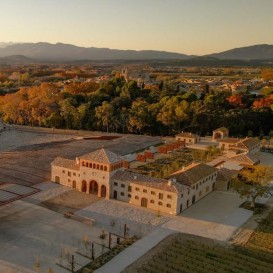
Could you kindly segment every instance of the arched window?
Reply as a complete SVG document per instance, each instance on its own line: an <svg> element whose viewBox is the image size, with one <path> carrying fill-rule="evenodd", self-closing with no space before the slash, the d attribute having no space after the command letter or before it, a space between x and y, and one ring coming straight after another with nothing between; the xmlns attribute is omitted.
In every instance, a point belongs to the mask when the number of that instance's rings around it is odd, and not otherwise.
<svg viewBox="0 0 273 273"><path fill-rule="evenodd" d="M103 165L100 165L100 170L103 170Z"/></svg>
<svg viewBox="0 0 273 273"><path fill-rule="evenodd" d="M96 169L96 165L97 164L93 163L93 169Z"/></svg>
<svg viewBox="0 0 273 273"><path fill-rule="evenodd" d="M82 166L85 166L85 162L83 160L82 162Z"/></svg>
<svg viewBox="0 0 273 273"><path fill-rule="evenodd" d="M107 166L104 166L104 171L107 171Z"/></svg>
<svg viewBox="0 0 273 273"><path fill-rule="evenodd" d="M98 163L96 169L100 170L99 169L99 165Z"/></svg>
<svg viewBox="0 0 273 273"><path fill-rule="evenodd" d="M92 168L92 163L89 163L89 167Z"/></svg>
<svg viewBox="0 0 273 273"><path fill-rule="evenodd" d="M158 205L162 206L163 204L161 201L157 203L159 204Z"/></svg>

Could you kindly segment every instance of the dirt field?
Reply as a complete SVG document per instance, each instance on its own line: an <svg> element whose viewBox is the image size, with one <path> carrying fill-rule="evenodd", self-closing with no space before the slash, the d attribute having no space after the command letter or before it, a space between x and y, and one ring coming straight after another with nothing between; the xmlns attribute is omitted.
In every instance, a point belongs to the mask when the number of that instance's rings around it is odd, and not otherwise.
<svg viewBox="0 0 273 273"><path fill-rule="evenodd" d="M131 135L125 135L119 138L113 139L91 139L73 138L63 139L59 135L55 136L54 134L30 132L24 132L24 138L21 140L22 132L14 129L10 131L6 131L0 135L0 151L2 146L2 152L0 152L0 183L15 183L27 186L31 186L42 182L50 180L50 164L53 160L55 158L59 156L71 159L75 159L77 157L103 147L122 155L128 154L158 143L160 142L160 138L156 137ZM3 134L12 134L13 138L13 141L17 141L17 146L24 145L11 150L7 149L11 143L8 136L3 139ZM41 136L42 134L44 143L34 144L38 137L41 141Z"/></svg>
<svg viewBox="0 0 273 273"><path fill-rule="evenodd" d="M84 193L79 192L75 190L71 190L64 193L51 199L42 202L38 205L43 207L54 211L60 213L70 212L74 212L78 210L86 207L102 199L92 194L88 195Z"/></svg>

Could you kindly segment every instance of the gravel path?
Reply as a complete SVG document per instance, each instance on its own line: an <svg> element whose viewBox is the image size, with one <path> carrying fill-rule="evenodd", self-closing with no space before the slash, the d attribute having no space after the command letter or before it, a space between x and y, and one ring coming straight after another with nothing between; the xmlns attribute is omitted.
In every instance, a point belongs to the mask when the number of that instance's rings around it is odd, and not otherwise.
<svg viewBox="0 0 273 273"><path fill-rule="evenodd" d="M150 232L160 225L168 221L171 217L163 215L157 215L157 212L152 211L142 208L137 207L133 207L131 204L123 203L119 201L111 200L106 200L104 199L89 206L83 209L78 211L77 214L95 220L96 224L110 231L121 235L124 231L124 225L126 224L128 228L127 234L131 235L135 235L142 236Z"/></svg>

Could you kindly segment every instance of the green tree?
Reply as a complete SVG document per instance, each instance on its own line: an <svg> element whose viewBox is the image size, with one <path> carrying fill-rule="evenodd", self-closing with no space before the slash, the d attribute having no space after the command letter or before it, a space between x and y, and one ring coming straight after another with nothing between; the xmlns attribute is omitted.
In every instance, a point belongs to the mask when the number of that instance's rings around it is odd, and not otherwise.
<svg viewBox="0 0 273 273"><path fill-rule="evenodd" d="M241 197L245 197L249 199L251 203L251 207L255 207L255 202L258 197L261 197L266 194L271 194L271 189L269 183L273 178L273 168L261 165L259 165L252 168L242 170L236 178L233 178L233 189L240 194Z"/></svg>
<svg viewBox="0 0 273 273"><path fill-rule="evenodd" d="M109 132L109 128L111 124L112 121L113 123L113 117L114 111L113 107L109 102L105 101L104 101L101 106L96 107L95 112L96 110L96 117L98 121L98 125L101 126L106 127L107 132Z"/></svg>

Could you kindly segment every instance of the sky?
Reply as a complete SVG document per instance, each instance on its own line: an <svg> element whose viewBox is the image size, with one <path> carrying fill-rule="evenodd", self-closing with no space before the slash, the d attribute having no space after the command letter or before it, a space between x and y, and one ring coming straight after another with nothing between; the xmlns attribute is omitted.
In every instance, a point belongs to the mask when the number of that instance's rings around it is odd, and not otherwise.
<svg viewBox="0 0 273 273"><path fill-rule="evenodd" d="M146 49L161 50L196 55L219 52L233 48L258 44L273 44L273 0L0 0L0 42L46 42L55 43L59 42L88 47L103 47L119 49L130 49L141 50Z"/></svg>

